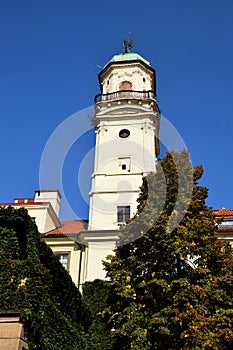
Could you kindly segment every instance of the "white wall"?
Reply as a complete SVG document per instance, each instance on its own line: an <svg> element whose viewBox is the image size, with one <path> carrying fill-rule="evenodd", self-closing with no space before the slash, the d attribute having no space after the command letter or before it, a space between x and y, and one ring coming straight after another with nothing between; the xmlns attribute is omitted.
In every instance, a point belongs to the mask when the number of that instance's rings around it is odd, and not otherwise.
<svg viewBox="0 0 233 350"><path fill-rule="evenodd" d="M89 230L106 229L117 229L117 206L131 205L131 217L135 214L137 206L137 200L142 182L142 176L155 170L156 161L154 143L154 130L153 123L150 116L140 118L132 116L130 120L127 116L124 120L116 118L109 118L106 122L103 116L99 124L96 141L95 166L92 181L92 188L90 194L90 203ZM121 129L128 129L130 132L130 136L124 139L119 137L119 133ZM126 164L126 170L122 169L122 163Z"/></svg>

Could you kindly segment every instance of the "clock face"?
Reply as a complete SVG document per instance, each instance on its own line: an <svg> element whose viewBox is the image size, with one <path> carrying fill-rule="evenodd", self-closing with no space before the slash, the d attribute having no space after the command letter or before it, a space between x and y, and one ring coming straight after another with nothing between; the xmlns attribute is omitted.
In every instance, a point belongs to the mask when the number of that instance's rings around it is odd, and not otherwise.
<svg viewBox="0 0 233 350"><path fill-rule="evenodd" d="M125 138L129 137L130 133L131 132L127 129L122 129L121 131L120 129L119 136L121 138Z"/></svg>

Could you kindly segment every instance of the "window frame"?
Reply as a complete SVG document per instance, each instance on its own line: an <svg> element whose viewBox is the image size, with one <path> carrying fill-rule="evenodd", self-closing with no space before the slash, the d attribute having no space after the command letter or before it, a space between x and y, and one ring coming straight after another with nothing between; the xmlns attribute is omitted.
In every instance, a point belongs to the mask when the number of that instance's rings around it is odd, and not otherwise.
<svg viewBox="0 0 233 350"><path fill-rule="evenodd" d="M53 255L57 256L57 257L59 261L66 270L68 273L70 270L70 252L64 251L58 251L53 253L55 254ZM63 255L67 255L67 268L64 266L60 260L60 256L62 256Z"/></svg>
<svg viewBox="0 0 233 350"><path fill-rule="evenodd" d="M119 224L123 224L127 222L130 218L130 205L121 205L117 206L117 223Z"/></svg>

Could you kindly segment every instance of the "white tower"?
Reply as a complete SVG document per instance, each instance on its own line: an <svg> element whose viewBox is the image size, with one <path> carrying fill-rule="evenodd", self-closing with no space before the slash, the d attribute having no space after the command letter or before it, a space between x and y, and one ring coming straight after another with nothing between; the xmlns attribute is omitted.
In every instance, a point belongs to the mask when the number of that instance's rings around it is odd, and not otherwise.
<svg viewBox="0 0 233 350"><path fill-rule="evenodd" d="M156 157L159 153L158 138L160 115L156 99L155 72L150 63L138 54L129 52L133 45L131 39L126 39L124 43L125 53L116 55L108 62L99 74L99 80L101 93L95 97L95 114L93 121L96 131L95 163L90 196L89 227L85 238L88 242L88 256L87 279L102 278L103 276L95 276L102 267L101 260L111 253L116 241L118 228L135 214L137 209L137 200L142 182L142 176L155 171L156 163Z"/></svg>

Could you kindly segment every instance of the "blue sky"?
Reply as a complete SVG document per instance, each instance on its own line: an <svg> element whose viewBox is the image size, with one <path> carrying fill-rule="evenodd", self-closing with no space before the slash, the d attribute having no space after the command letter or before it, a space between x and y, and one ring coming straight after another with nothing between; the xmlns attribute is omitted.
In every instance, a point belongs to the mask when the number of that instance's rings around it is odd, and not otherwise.
<svg viewBox="0 0 233 350"><path fill-rule="evenodd" d="M207 204L217 209L222 207L233 208L232 178L233 168L232 152L233 116L233 0L205 0L121 1L77 1L45 0L37 1L21 0L1 1L0 22L0 41L1 45L0 66L0 115L1 121L0 154L1 170L0 193L0 203L11 202L14 197L32 197L39 186L39 168L41 156L47 140L59 124L74 113L92 105L94 96L99 93L97 75L99 71L96 65L103 66L115 54L123 52L122 41L127 32L131 31L135 45L133 50L151 61L155 59L153 66L157 72L157 90L158 102L164 116L176 127L189 149L193 164L203 164L205 171L201 184L209 187L209 196ZM88 132L79 144L74 143L64 163L64 189L68 200L80 218L87 219L87 207L78 192L77 173L78 163L94 143L94 133Z"/></svg>

